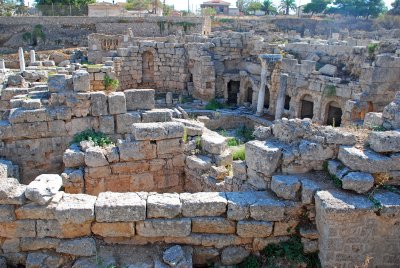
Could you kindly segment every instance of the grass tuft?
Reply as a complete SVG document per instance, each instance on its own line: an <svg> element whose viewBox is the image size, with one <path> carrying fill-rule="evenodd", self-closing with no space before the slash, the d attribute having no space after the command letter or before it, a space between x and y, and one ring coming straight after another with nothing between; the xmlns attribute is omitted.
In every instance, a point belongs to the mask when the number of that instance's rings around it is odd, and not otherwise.
<svg viewBox="0 0 400 268"><path fill-rule="evenodd" d="M110 138L105 135L104 133L95 131L90 129L89 129L82 132L75 134L73 138L72 143L78 143L78 144L82 141L92 141L95 146L98 146L103 147L107 145L112 145L113 143Z"/></svg>
<svg viewBox="0 0 400 268"><path fill-rule="evenodd" d="M239 146L232 151L233 160L240 160L244 161L245 159L245 145L241 145Z"/></svg>

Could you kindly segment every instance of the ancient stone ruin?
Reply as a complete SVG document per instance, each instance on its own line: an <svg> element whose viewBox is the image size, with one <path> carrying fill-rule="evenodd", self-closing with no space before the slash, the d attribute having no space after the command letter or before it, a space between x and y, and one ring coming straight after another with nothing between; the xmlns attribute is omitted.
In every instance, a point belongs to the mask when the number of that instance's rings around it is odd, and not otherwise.
<svg viewBox="0 0 400 268"><path fill-rule="evenodd" d="M209 19L196 18L191 28L184 22L162 22L144 18L141 25L148 25L139 32L128 22L113 26L113 32L92 32L87 37L87 47L74 51L67 60L53 60L40 51L19 49L17 65L0 59L0 139L0 267L197 267L247 265L252 261L262 261L266 268L280 258L284 266L315 267L315 261L326 267L399 267L400 260L400 43L389 30L379 35L357 29L326 33L317 28L301 32L289 28L282 30L279 21L263 21L248 25L243 19L240 30L227 21L228 32L220 23L212 25ZM297 260L285 258L275 249L283 246L297 249Z"/></svg>

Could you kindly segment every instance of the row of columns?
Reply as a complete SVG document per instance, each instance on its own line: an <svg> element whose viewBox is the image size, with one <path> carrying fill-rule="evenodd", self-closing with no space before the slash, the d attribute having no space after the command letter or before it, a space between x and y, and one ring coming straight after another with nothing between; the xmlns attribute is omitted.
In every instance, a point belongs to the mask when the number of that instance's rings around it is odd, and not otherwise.
<svg viewBox="0 0 400 268"><path fill-rule="evenodd" d="M259 58L261 62L261 83L258 97L256 114L259 116L263 115L265 96L265 90L267 83L268 66L270 63L275 64L282 60L282 55L278 54L260 54ZM288 74L282 73L280 76L280 85L278 94L277 99L275 115L275 119L279 119L282 118L286 93L288 77Z"/></svg>

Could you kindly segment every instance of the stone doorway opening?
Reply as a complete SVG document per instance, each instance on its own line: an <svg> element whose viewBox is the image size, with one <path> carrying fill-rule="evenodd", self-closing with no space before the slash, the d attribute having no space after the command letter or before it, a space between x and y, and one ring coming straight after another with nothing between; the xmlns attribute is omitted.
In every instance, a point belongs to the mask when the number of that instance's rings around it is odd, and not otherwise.
<svg viewBox="0 0 400 268"><path fill-rule="evenodd" d="M268 109L270 105L270 92L268 87L266 85L265 89L264 104L264 108Z"/></svg>
<svg viewBox="0 0 400 268"><path fill-rule="evenodd" d="M238 94L240 90L240 81L232 81L232 80L228 82L228 98L227 102L228 104L232 104L236 105L238 102Z"/></svg>
<svg viewBox="0 0 400 268"><path fill-rule="evenodd" d="M341 125L342 115L342 110L337 102L330 102L327 107L327 113L326 120L326 124L329 125L336 127L338 127Z"/></svg>
<svg viewBox="0 0 400 268"><path fill-rule="evenodd" d="M285 96L284 108L285 110L289 110L290 109L290 105L291 97L288 95Z"/></svg>
<svg viewBox="0 0 400 268"><path fill-rule="evenodd" d="M247 92L246 95L245 102L251 103L250 104L251 106L253 99L253 89L251 85L248 85L246 92Z"/></svg>
<svg viewBox="0 0 400 268"><path fill-rule="evenodd" d="M142 82L145 83L153 83L154 81L154 58L153 54L149 51L147 51L142 54Z"/></svg>
<svg viewBox="0 0 400 268"><path fill-rule="evenodd" d="M302 99L301 101L300 116L301 119L308 118L312 119L313 117L313 111L314 105L312 99L313 98L309 95L305 95Z"/></svg>

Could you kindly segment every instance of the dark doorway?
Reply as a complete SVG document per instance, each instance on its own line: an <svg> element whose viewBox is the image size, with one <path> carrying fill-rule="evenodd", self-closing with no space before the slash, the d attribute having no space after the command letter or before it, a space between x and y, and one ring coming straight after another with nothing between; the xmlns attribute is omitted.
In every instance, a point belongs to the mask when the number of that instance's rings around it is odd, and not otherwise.
<svg viewBox="0 0 400 268"><path fill-rule="evenodd" d="M330 125L335 127L339 127L341 124L342 115L342 111L341 109L337 103L333 102L328 105L327 118L327 125Z"/></svg>
<svg viewBox="0 0 400 268"><path fill-rule="evenodd" d="M305 95L301 101L301 108L300 117L301 119L308 118L312 119L313 117L313 104L312 97L308 95Z"/></svg>
<svg viewBox="0 0 400 268"><path fill-rule="evenodd" d="M142 82L145 83L153 83L154 81L154 57L152 53L148 51L147 51L142 54Z"/></svg>
<svg viewBox="0 0 400 268"><path fill-rule="evenodd" d="M270 92L267 86L265 88L264 104L264 108L268 109L270 105Z"/></svg>
<svg viewBox="0 0 400 268"><path fill-rule="evenodd" d="M251 86L250 85L247 89L247 97L246 102L250 103L251 104L252 104L253 96L253 90Z"/></svg>
<svg viewBox="0 0 400 268"><path fill-rule="evenodd" d="M290 109L290 105L291 97L288 95L285 96L284 109L288 110Z"/></svg>
<svg viewBox="0 0 400 268"><path fill-rule="evenodd" d="M240 88L240 81L230 81L228 84L228 99L227 103L230 104L237 104L237 96L239 92Z"/></svg>

